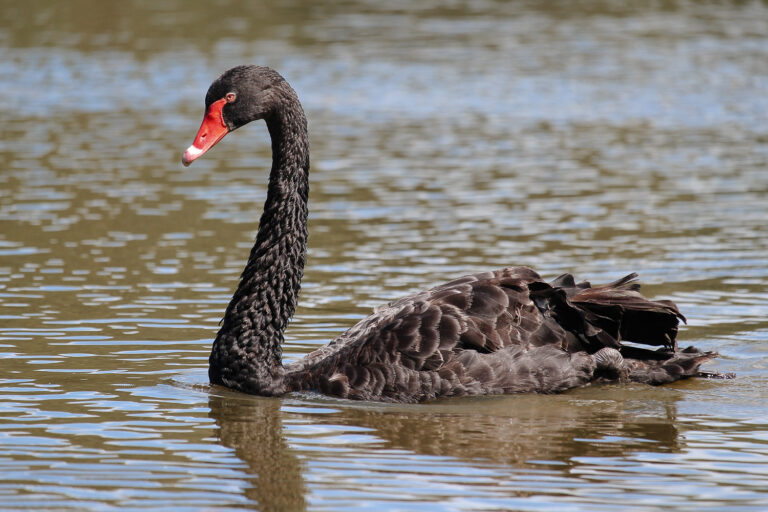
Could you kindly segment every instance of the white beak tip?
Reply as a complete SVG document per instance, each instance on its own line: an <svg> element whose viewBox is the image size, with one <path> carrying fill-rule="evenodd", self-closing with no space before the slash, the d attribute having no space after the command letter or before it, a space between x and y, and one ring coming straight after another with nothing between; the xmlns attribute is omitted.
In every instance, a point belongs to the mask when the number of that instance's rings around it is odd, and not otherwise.
<svg viewBox="0 0 768 512"><path fill-rule="evenodd" d="M182 157L182 162L185 167L190 165L193 161L202 155L205 151L196 147L192 144L184 153Z"/></svg>

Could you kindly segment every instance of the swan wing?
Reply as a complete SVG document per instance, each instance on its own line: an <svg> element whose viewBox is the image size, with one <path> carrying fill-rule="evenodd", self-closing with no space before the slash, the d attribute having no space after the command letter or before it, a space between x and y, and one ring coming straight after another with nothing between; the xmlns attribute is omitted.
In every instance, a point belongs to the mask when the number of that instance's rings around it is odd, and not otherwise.
<svg viewBox="0 0 768 512"><path fill-rule="evenodd" d="M592 378L597 364L591 355L605 348L614 350L615 366L621 365L621 339L653 345L663 345L664 354L674 353L678 319L682 317L673 303L666 301L650 301L640 294L633 274L607 285L592 287L586 282L576 283L568 273L547 284L528 267L510 267L500 270L469 275L422 292L405 297L380 308L327 345L287 368L290 377L326 394L352 398L403 401L417 401L444 395L500 393L523 391L554 392L586 383ZM644 359L649 359L651 352L638 348Z"/></svg>

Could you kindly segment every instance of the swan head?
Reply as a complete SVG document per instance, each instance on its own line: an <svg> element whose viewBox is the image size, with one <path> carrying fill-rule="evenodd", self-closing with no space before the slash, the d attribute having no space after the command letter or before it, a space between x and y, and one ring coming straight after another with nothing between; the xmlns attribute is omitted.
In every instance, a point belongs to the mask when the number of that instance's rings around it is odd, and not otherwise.
<svg viewBox="0 0 768 512"><path fill-rule="evenodd" d="M279 106L286 90L290 90L282 76L270 68L258 66L237 66L226 71L211 84L205 98L205 112L203 121L192 145L183 153L182 162L186 167L208 151L228 133L254 120L265 119Z"/></svg>

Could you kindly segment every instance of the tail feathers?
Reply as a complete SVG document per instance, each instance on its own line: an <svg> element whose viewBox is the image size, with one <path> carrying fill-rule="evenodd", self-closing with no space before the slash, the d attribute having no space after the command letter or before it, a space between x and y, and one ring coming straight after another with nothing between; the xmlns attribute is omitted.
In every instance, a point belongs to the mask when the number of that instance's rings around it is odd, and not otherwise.
<svg viewBox="0 0 768 512"><path fill-rule="evenodd" d="M563 304L558 306L562 309L567 305L581 312L585 323L583 348L594 355L596 363L596 375L607 380L626 380L654 385L664 384L695 376L714 378L733 378L733 374L723 375L700 371L700 365L718 356L716 352L702 352L692 346L678 351L676 340L679 321L686 320L673 302L665 300L650 300L641 295L636 281L637 275L633 273L609 284L592 287L588 282L576 283L570 275L564 275L552 282L551 286L559 290L566 297ZM647 349L630 344L622 344L621 341L663 347L656 350Z"/></svg>
<svg viewBox="0 0 768 512"><path fill-rule="evenodd" d="M621 352L625 358L624 365L627 377L630 381L656 385L664 384L685 378L702 375L709 376L715 376L715 374L703 374L699 369L700 365L718 356L716 352L701 352L692 346L683 350L672 352L661 349L653 351L635 347L622 347ZM722 376L717 377L730 378L728 375Z"/></svg>
<svg viewBox="0 0 768 512"><path fill-rule="evenodd" d="M672 301L650 301L638 292L640 286L636 281L637 275L633 273L611 283L592 287L589 282L576 283L571 274L564 274L548 284L543 282L529 284L531 298L544 315L552 318L576 339L569 351L583 350L594 353L604 347L621 348L621 340L661 347L675 351L679 320L686 320Z"/></svg>
<svg viewBox="0 0 768 512"><path fill-rule="evenodd" d="M618 334L618 339L649 345L663 346L671 350L675 350L679 320L686 320L673 302L664 300L654 301L648 299L638 292L640 285L635 282L637 275L632 273L610 284L592 287L585 287L571 297L570 301L585 312L587 321L596 323L603 329L608 328L612 334Z"/></svg>
<svg viewBox="0 0 768 512"><path fill-rule="evenodd" d="M640 289L640 285L634 281L638 278L638 273L632 273L613 282L602 285L598 285L593 287L589 281L584 281L576 283L574 277L570 274L563 274L549 283L553 288L561 288L565 290L569 297L587 290L598 291L606 289L619 289L636 291Z"/></svg>

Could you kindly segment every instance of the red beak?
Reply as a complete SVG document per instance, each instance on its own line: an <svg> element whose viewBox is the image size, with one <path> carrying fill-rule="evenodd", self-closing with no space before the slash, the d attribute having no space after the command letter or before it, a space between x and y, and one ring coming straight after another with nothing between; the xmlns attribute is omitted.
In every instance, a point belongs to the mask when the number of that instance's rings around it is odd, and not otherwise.
<svg viewBox="0 0 768 512"><path fill-rule="evenodd" d="M184 153L182 157L182 162L184 166L188 166L196 159L204 154L226 135L229 131L223 119L222 110L227 101L223 98L212 103L207 110L200 128L195 138L193 143Z"/></svg>

